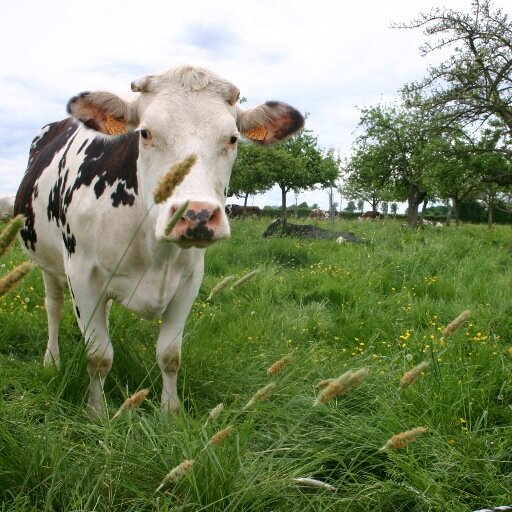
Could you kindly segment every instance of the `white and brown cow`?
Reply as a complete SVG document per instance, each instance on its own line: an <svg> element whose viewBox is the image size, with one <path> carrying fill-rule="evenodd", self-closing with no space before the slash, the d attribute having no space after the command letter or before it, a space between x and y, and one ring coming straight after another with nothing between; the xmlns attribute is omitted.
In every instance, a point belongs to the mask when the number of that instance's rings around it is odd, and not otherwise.
<svg viewBox="0 0 512 512"><path fill-rule="evenodd" d="M303 127L304 117L290 106L279 102L268 102L253 109L243 110L237 104L239 90L229 82L204 69L185 66L148 76L132 82L132 91L140 93L130 102L108 92L83 93L68 101L68 119L45 126L32 143L27 170L16 197L15 213L27 216L20 236L30 256L42 270L45 287L49 337L44 362L59 364L58 328L63 300L63 288L69 286L77 320L87 344L88 362L87 370L90 377L89 406L99 412L104 406L102 387L113 361L113 351L108 332L108 307L112 299L147 318L162 317L162 323L156 346L157 358L163 377L162 404L164 409L177 410L179 406L176 384L184 325L202 280L205 247L216 241L229 238L230 230L224 207L226 191L241 134L262 146L283 140ZM193 153L198 159L185 179L165 202L154 205L153 192L159 179L171 166ZM165 235L165 228L176 209L188 200L188 208L169 235Z"/></svg>

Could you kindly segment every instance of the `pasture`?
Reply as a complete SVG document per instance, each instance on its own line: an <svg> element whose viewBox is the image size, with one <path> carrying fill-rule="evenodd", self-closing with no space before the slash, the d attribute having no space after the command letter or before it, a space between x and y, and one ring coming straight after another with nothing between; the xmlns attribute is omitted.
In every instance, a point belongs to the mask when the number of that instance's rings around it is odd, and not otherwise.
<svg viewBox="0 0 512 512"><path fill-rule="evenodd" d="M42 363L47 333L42 280L39 271L32 272L14 291L0 299L0 509L4 511L272 511L437 511L464 512L512 503L512 233L510 226L466 226L403 232L397 222L335 222L334 230L354 231L371 244L336 244L331 240L265 239L261 237L269 219L232 221L232 239L207 249L204 280L186 327L179 381L182 409L178 417L160 412L161 379L154 353L159 321L146 321L114 304L110 324L115 360L104 389L109 416L95 421L86 414L88 380L84 347L68 296L61 326L61 369L44 369ZM314 406L320 380L368 367L368 376L350 392ZM400 450L379 450L393 435L421 426L428 431ZM238 287L223 289L207 300L212 289L226 276L241 277L258 268L257 274ZM139 407L112 418L127 397L146 387L150 395ZM425 360L431 364L407 389L398 388L402 375ZM1 276L25 258L17 245L0 262ZM443 328L466 308L472 312L468 321L451 335L443 335ZM163 478L184 460L194 460L194 466L176 482ZM270 383L276 383L271 395L245 408L254 393ZM333 489L298 485L293 479L311 477L330 485ZM287 354L292 356L278 374L268 375L267 368ZM216 419L208 419L209 412L221 402L225 408ZM226 439L212 443L212 436L229 426Z"/></svg>

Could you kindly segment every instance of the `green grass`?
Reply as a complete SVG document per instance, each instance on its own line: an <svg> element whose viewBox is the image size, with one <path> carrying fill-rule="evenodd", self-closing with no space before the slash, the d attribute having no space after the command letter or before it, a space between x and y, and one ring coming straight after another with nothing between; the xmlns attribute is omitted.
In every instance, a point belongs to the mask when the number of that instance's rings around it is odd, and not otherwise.
<svg viewBox="0 0 512 512"><path fill-rule="evenodd" d="M267 221L233 221L233 238L207 250L205 280L187 323L179 385L183 409L178 417L163 414L159 408L160 380L154 349L159 321L144 321L119 307L113 307L110 326L116 357L104 390L111 417L132 392L149 387L151 396L141 407L114 421L88 419L85 406L88 382L83 343L68 299L61 324L62 368L58 370L41 367L47 334L42 279L38 270L27 276L18 289L0 299L0 509L4 511L251 511L466 511L512 503L512 228L464 225L459 229L402 231L396 223L336 223L335 230L352 230L372 242L366 245L260 237ZM371 373L356 390L313 408L319 380L367 366ZM384 452L378 450L392 435L423 425L429 431L403 450ZM207 303L210 290L226 275L241 277L256 268L261 271L240 288L222 290ZM184 459L195 459L194 468L183 479L155 492L165 475ZM424 375L406 391L397 387L403 373L425 359L431 363ZM278 384L272 396L247 410L242 409L254 392L272 381ZM450 337L441 335L443 327L465 309L471 309L471 319ZM336 492L293 485L296 477L314 477L336 487ZM230 424L236 429L220 446L205 448L210 436ZM25 258L17 247L1 260L1 276ZM294 356L279 376L269 378L265 369L289 352ZM226 408L217 422L205 424L209 411L221 401Z"/></svg>

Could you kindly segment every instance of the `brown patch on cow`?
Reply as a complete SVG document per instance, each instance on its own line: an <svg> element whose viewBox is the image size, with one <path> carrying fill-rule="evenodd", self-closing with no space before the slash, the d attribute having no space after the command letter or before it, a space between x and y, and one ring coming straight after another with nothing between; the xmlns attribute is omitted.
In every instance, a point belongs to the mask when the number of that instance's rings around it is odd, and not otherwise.
<svg viewBox="0 0 512 512"><path fill-rule="evenodd" d="M179 353L169 353L171 354L164 355L162 359L163 367L164 371L173 373L178 371L180 366L180 360L181 358Z"/></svg>
<svg viewBox="0 0 512 512"><path fill-rule="evenodd" d="M88 358L88 373L92 376L98 375L103 378L108 374L112 366L112 359L101 355L94 355Z"/></svg>

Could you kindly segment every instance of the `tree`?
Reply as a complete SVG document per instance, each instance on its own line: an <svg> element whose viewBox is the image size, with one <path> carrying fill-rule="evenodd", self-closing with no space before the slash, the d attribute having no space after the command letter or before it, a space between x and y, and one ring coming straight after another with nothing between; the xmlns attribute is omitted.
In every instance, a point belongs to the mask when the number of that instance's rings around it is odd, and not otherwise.
<svg viewBox="0 0 512 512"><path fill-rule="evenodd" d="M423 56L438 50L453 49L451 55L439 65L430 68L428 75L422 81L405 86L403 92L410 102L419 102L431 112L445 115L448 121L459 123L463 125L477 123L483 124L494 117L501 119L507 128L510 137L512 134L512 26L506 14L493 6L491 0L473 0L469 14L456 11L446 8L436 8L409 23L394 25L399 28L423 28L426 35L436 39L432 42L427 42L420 50ZM502 184L512 183L512 173L506 177L501 177Z"/></svg>
<svg viewBox="0 0 512 512"><path fill-rule="evenodd" d="M247 204L248 196L263 192L271 188L272 184L272 176L270 172L271 162L268 152L253 144L243 141L239 144L237 158L233 167L229 188L229 194L240 198L244 198L244 209Z"/></svg>
<svg viewBox="0 0 512 512"><path fill-rule="evenodd" d="M345 209L345 211L350 212L355 212L356 208L355 202L353 200L349 200L349 201Z"/></svg>
<svg viewBox="0 0 512 512"><path fill-rule="evenodd" d="M373 174L373 181L381 184L381 188L386 189L390 199L408 200L407 219L409 227L416 227L418 219L418 206L426 198L428 193L424 180L424 172L429 163L429 156L426 151L427 143L441 128L419 108L409 108L404 105L385 106L380 105L363 109L359 126L363 129L363 133L356 140L353 147L353 157L349 164L355 172Z"/></svg>

